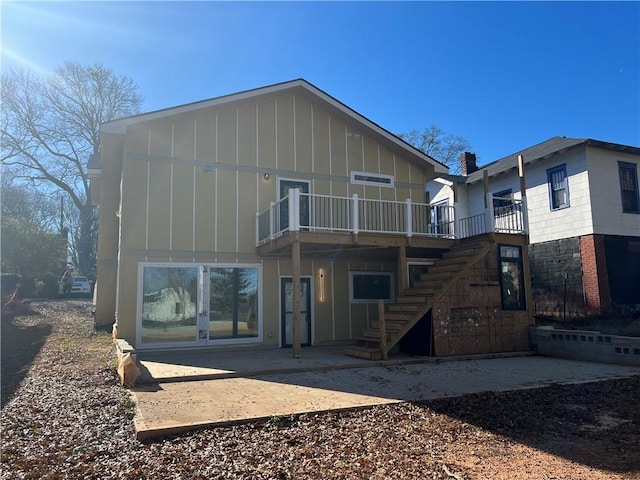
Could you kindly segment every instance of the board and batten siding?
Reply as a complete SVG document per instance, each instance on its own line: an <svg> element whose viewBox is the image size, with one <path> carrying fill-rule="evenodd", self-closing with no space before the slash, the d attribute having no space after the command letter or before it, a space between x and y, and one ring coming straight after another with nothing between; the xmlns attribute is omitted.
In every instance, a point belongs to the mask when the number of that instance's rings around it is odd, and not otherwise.
<svg viewBox="0 0 640 480"><path fill-rule="evenodd" d="M422 169L359 130L358 125L330 112L303 96L280 93L272 97L207 108L138 123L127 127L122 157L121 229L118 296L119 334L130 341L135 342L137 298L137 262L207 263L253 263L263 265L263 344L277 346L280 340L279 277L291 274L288 259L264 259L255 255L255 215L278 199L278 178L308 180L312 193L400 201L410 198L415 202L424 202L425 173ZM375 318L375 307L349 304L348 270L355 268L347 262L324 262L303 260L301 274L313 277L314 309L314 343L322 343L349 339ZM395 175L396 188L350 184L350 174L352 170ZM318 264L325 270L325 302L319 302L317 278ZM377 263L358 265L357 269L376 271L394 269Z"/></svg>

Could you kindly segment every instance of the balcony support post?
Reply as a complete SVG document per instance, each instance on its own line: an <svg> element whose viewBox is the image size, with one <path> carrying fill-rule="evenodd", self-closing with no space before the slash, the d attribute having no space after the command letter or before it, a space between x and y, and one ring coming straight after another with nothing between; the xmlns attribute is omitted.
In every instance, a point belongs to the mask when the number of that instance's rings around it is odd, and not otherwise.
<svg viewBox="0 0 640 480"><path fill-rule="evenodd" d="M484 168L483 175L484 194L485 218L485 223L486 233L494 233L495 225L494 213L493 204L493 197L489 190L489 180L488 171Z"/></svg>
<svg viewBox="0 0 640 480"><path fill-rule="evenodd" d="M458 188L458 184L454 181L452 186L453 196L453 220L452 224L453 228L452 236L457 239L462 238L462 232L460 232L460 223L458 217L459 217L458 213L460 208Z"/></svg>
<svg viewBox="0 0 640 480"><path fill-rule="evenodd" d="M528 233L528 214L526 192L526 184L524 164L524 160L522 155L518 155L518 170L520 181L520 190L522 202L522 226L524 233Z"/></svg>
<svg viewBox="0 0 640 480"><path fill-rule="evenodd" d="M378 318L380 334L380 347L382 356L382 360L388 360L387 343L386 323L385 318L385 311L384 300L378 300Z"/></svg>
<svg viewBox="0 0 640 480"><path fill-rule="evenodd" d="M300 298L301 282L300 276L301 272L301 257L299 233L296 230L293 234L292 253L292 260L293 276L292 280L293 298L292 306L293 310L293 337L292 352L293 358L299 358L301 351L301 334L300 330L301 310L301 302Z"/></svg>
<svg viewBox="0 0 640 480"><path fill-rule="evenodd" d="M409 287L408 282L408 269L406 253L406 247L402 244L399 248L398 256L399 270L400 280L399 284L401 292L400 295L405 295L404 291Z"/></svg>

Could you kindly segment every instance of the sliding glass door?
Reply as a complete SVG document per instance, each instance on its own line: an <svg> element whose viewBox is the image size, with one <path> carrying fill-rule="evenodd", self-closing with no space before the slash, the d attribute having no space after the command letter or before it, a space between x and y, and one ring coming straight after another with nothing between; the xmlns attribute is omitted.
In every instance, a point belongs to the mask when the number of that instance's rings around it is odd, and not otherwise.
<svg viewBox="0 0 640 480"><path fill-rule="evenodd" d="M139 297L138 345L144 346L197 345L207 345L254 342L261 340L261 265L224 264L198 265L154 264L140 264L139 275L141 290Z"/></svg>
<svg viewBox="0 0 640 480"><path fill-rule="evenodd" d="M254 267L218 267L210 269L209 282L209 340L223 339L258 338L258 269Z"/></svg>

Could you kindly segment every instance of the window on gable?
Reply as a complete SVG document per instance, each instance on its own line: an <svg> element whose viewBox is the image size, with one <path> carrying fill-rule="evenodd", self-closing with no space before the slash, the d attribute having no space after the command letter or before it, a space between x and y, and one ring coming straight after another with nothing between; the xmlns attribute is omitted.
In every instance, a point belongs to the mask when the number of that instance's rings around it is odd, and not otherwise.
<svg viewBox="0 0 640 480"><path fill-rule="evenodd" d="M350 175L350 179L351 183L356 184L369 185L383 187L394 187L395 179L393 175L387 175L378 173L362 172L352 171Z"/></svg>
<svg viewBox="0 0 640 480"><path fill-rule="evenodd" d="M623 212L626 213L640 213L640 198L638 185L637 168L635 164L623 162L618 162L619 170L621 191Z"/></svg>
<svg viewBox="0 0 640 480"><path fill-rule="evenodd" d="M548 183L549 187L550 205L551 210L556 210L569 207L569 195L568 180L566 170L566 165L561 165L548 170L547 171Z"/></svg>

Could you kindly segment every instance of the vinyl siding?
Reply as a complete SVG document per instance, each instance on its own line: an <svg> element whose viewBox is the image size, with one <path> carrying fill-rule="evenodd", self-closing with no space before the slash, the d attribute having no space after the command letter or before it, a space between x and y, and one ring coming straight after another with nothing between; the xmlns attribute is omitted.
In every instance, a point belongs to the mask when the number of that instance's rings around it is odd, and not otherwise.
<svg viewBox="0 0 640 480"><path fill-rule="evenodd" d="M588 148L587 153L587 161L589 169L589 183L591 190L594 232L609 235L634 236L640 236L640 214L623 213L618 162L624 162L637 165L637 174L640 175L640 160L637 156L621 153Z"/></svg>

